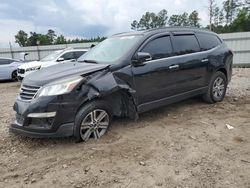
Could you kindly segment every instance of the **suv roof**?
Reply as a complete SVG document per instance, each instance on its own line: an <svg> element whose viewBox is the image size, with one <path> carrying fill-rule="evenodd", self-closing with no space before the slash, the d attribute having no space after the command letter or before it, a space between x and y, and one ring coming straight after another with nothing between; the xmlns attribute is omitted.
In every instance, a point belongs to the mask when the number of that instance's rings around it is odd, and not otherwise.
<svg viewBox="0 0 250 188"><path fill-rule="evenodd" d="M167 27L155 28L144 30L140 30L131 32L127 32L119 33L112 36L118 36L135 35L140 35L138 34L145 35L150 35L165 32L200 32L212 34L217 34L211 31L206 29L195 28L189 27L180 27L174 26L176 27Z"/></svg>

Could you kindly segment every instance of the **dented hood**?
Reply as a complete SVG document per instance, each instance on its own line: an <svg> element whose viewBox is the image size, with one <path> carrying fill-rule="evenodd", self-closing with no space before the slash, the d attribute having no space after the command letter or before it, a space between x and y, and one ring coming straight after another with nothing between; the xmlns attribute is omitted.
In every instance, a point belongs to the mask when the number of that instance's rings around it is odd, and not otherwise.
<svg viewBox="0 0 250 188"><path fill-rule="evenodd" d="M87 74L93 72L104 69L110 65L106 64L94 64L86 63L70 62L66 62L68 63L63 63L45 68L30 74L24 78L23 83L25 85L42 86L56 80L70 76L74 76Z"/></svg>

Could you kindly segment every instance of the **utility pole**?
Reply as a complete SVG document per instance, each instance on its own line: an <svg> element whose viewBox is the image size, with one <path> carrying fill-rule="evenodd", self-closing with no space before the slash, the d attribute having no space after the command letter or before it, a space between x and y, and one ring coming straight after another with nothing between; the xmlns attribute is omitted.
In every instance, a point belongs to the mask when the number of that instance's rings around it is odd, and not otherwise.
<svg viewBox="0 0 250 188"><path fill-rule="evenodd" d="M12 59L14 59L14 54L13 54L11 42L9 40L9 45L11 56Z"/></svg>

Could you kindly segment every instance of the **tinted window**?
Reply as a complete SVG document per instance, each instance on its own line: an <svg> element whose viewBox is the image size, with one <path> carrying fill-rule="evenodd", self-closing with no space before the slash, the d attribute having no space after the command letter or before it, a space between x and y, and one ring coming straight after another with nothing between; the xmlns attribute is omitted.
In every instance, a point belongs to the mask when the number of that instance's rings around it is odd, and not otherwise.
<svg viewBox="0 0 250 188"><path fill-rule="evenodd" d="M151 41L147 44L146 45L141 51L144 52L150 53L153 59L158 59L168 57L172 55L172 48L171 41L169 36L167 36L163 37L157 38Z"/></svg>
<svg viewBox="0 0 250 188"><path fill-rule="evenodd" d="M75 59L74 54L74 52L70 52L66 53L60 57L64 58L64 60L68 60Z"/></svg>
<svg viewBox="0 0 250 188"><path fill-rule="evenodd" d="M86 52L84 51L76 51L75 54L75 59L77 59Z"/></svg>
<svg viewBox="0 0 250 188"><path fill-rule="evenodd" d="M213 48L221 44L221 42L217 36L215 35L200 33L198 33L196 34L199 40L200 44L202 50L208 50Z"/></svg>
<svg viewBox="0 0 250 188"><path fill-rule="evenodd" d="M200 51L199 43L194 35L178 35L173 37L173 45L175 52L176 55L180 55L192 53Z"/></svg>

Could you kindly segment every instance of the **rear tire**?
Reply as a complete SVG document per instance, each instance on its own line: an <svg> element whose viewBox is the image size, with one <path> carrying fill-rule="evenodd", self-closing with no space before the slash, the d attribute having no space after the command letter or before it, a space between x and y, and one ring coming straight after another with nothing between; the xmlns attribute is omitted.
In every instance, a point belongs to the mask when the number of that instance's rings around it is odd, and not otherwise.
<svg viewBox="0 0 250 188"><path fill-rule="evenodd" d="M11 76L13 81L18 81L17 73L16 69L15 71L13 71Z"/></svg>
<svg viewBox="0 0 250 188"><path fill-rule="evenodd" d="M104 135L107 131L111 123L112 117L112 111L110 105L105 101L100 100L96 100L88 103L83 106L78 112L75 119L74 132L75 141L77 142L86 141L90 139L91 138L97 139Z"/></svg>
<svg viewBox="0 0 250 188"><path fill-rule="evenodd" d="M227 79L224 73L219 71L213 75L209 84L207 92L203 95L203 100L208 103L214 103L223 101L224 98L226 93L227 85Z"/></svg>

